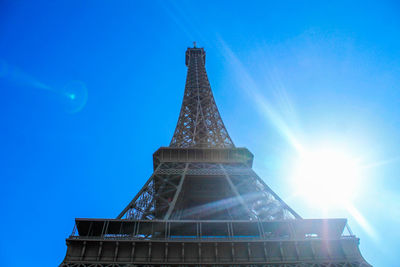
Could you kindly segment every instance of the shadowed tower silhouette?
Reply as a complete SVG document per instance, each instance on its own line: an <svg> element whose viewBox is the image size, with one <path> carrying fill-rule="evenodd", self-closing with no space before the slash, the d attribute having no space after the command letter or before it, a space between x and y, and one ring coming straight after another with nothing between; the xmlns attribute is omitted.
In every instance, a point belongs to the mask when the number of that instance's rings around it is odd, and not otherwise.
<svg viewBox="0 0 400 267"><path fill-rule="evenodd" d="M175 131L169 146L159 148L153 155L154 172L142 188L116 219L77 219L73 233L67 240L68 252L60 266L66 267L79 266L276 266L370 266L362 257L358 247L359 239L352 234L344 235L344 231L347 224L347 219L303 219L270 189L252 169L253 156L248 149L235 147L222 120L215 102L205 68L206 54L203 48L198 48L195 43L193 48L188 48L186 52L187 79L180 113Z"/></svg>

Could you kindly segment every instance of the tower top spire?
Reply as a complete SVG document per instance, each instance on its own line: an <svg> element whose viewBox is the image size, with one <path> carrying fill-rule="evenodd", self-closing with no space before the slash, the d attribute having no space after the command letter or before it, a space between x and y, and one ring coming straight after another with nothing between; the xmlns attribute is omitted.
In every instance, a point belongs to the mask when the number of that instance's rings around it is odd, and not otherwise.
<svg viewBox="0 0 400 267"><path fill-rule="evenodd" d="M226 148L235 147L224 125L215 102L205 68L205 52L203 48L197 48L194 41L194 48L188 48L186 52L186 65L188 68L184 96L178 121L174 134L170 144L171 147L205 147L214 148L212 147Z"/></svg>

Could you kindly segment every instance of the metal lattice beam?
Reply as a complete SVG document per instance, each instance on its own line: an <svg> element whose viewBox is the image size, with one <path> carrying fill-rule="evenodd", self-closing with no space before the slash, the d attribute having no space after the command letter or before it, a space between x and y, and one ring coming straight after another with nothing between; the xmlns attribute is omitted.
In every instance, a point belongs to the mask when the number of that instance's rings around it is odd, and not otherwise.
<svg viewBox="0 0 400 267"><path fill-rule="evenodd" d="M186 64L188 67L187 77L184 96L178 121L174 134L170 144L171 147L235 147L225 127L220 115L212 93L209 81L206 73L205 64L205 52L203 48L189 48L186 52Z"/></svg>
<svg viewBox="0 0 400 267"><path fill-rule="evenodd" d="M241 220L268 220L301 219L301 217L293 210L262 181L252 169L243 164L199 163L191 162L184 165L176 163L164 163L160 164L148 181L135 197L121 213L116 219L162 219L167 220L171 218L178 219L185 219L185 214L190 213L198 213L211 206L224 207L230 219ZM186 207L183 204L189 201L190 195L196 192L188 189L184 182L187 177L195 178L210 177L215 177L211 180L219 179L223 176L227 182L224 187L219 188L222 195L225 191L226 197L214 202L210 201L198 206Z"/></svg>
<svg viewBox="0 0 400 267"><path fill-rule="evenodd" d="M370 266L363 258L358 247L359 239L352 234L345 236L343 230L346 224L346 219L310 220L303 219L282 200L252 169L253 154L245 148L236 148L228 134L217 108L205 70L205 53L203 48L192 47L186 51L187 79L181 110L176 128L169 147L162 147L153 154L154 172L142 188L116 219L77 219L73 233L67 240L68 251L61 267L91 267L186 266L284 267L363 267Z"/></svg>

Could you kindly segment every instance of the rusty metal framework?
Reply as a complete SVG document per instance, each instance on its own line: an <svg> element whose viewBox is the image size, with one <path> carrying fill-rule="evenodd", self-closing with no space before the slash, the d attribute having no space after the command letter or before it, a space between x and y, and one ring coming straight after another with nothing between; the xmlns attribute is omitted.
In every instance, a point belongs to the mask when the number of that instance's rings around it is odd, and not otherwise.
<svg viewBox="0 0 400 267"><path fill-rule="evenodd" d="M370 266L363 258L358 247L359 239L350 232L346 235L347 219L303 219L281 199L252 169L253 155L248 149L235 147L223 123L214 100L205 69L205 52L203 48L192 47L186 51L186 63L188 70L185 91L181 110L176 128L169 147L161 147L153 155L153 173L139 192L115 219L77 219L73 232L67 239L67 253L60 267L136 267L140 266L181 267L191 266L274 267L363 267Z"/></svg>

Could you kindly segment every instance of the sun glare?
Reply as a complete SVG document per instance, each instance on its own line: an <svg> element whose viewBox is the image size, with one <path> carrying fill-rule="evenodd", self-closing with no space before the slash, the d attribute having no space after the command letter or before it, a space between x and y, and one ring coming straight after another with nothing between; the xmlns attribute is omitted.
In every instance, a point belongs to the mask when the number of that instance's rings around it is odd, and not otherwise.
<svg viewBox="0 0 400 267"><path fill-rule="evenodd" d="M293 178L296 192L308 201L321 207L321 208L338 207L344 206L348 203L350 203L356 194L360 173L360 168L356 160L347 153L334 149L328 149L324 148L311 151L303 152L300 156L294 170Z"/></svg>

